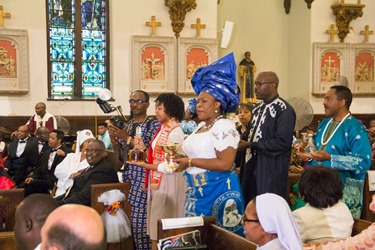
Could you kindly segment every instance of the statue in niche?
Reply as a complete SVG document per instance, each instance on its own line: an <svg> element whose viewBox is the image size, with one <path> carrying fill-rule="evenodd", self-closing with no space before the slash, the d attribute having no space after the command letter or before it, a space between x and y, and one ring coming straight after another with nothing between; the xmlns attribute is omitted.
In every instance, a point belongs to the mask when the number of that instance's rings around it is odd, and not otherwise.
<svg viewBox="0 0 375 250"><path fill-rule="evenodd" d="M243 71L239 74L241 75L241 79L242 81L246 81L245 88L246 89L241 91L245 91L245 97L246 99L250 98L253 99L254 97L254 74L256 71L256 67L254 62L251 58L251 53L247 50L244 55L245 57L240 63L240 71Z"/></svg>

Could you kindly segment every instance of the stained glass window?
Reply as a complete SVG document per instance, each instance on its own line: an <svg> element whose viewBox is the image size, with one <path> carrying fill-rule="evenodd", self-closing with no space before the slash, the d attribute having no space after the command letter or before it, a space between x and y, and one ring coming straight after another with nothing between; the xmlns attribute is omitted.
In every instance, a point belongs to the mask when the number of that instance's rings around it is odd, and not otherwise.
<svg viewBox="0 0 375 250"><path fill-rule="evenodd" d="M49 67L48 77L49 83L49 97L58 99L61 98L72 98L85 99L96 98L98 91L102 88L108 88L109 76L109 58L107 48L107 43L109 35L108 22L108 4L109 0L46 0L48 5L48 35L49 55L48 59Z"/></svg>

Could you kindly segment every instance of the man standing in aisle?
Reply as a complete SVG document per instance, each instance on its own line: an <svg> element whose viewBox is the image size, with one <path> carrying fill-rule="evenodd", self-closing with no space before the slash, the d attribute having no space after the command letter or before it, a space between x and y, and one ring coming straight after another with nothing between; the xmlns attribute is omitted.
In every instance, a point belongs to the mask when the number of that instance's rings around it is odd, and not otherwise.
<svg viewBox="0 0 375 250"><path fill-rule="evenodd" d="M349 110L352 100L352 94L349 88L337 85L331 87L325 96L323 102L325 114L327 118L319 123L315 138L314 143L318 151L311 153L312 163L313 166L323 165L338 170L339 176L344 186L343 196L343 200L349 208L354 218L360 218L361 214L363 194L363 187L367 170L370 168L371 158L371 149L369 137L364 126L356 119L351 114Z"/></svg>
<svg viewBox="0 0 375 250"><path fill-rule="evenodd" d="M286 198L288 173L291 152L292 140L296 117L295 112L288 102L278 96L278 90L279 80L277 74L271 71L266 71L259 74L255 82L255 91L257 99L263 101L253 109L253 116L248 133L248 142L244 141L240 142L240 148L248 147L246 155L246 162L241 184L245 202L245 205L256 196L265 193L273 193Z"/></svg>

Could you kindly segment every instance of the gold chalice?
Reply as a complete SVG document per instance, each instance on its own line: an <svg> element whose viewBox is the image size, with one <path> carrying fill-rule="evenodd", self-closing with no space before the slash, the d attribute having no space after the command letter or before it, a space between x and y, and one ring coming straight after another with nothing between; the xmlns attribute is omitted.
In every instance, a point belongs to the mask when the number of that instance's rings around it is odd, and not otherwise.
<svg viewBox="0 0 375 250"><path fill-rule="evenodd" d="M168 154L168 158L169 158L168 164L165 168L165 171L174 171L178 168L177 167L173 160L174 159L174 155L177 151L179 144L178 144L171 142L167 142L167 143L161 146L163 151Z"/></svg>

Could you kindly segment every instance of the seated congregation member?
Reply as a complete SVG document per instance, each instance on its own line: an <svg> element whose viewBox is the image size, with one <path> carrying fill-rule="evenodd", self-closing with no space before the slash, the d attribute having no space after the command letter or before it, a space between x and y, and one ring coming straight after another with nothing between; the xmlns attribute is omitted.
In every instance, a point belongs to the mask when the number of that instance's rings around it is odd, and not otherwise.
<svg viewBox="0 0 375 250"><path fill-rule="evenodd" d="M85 151L87 161L89 165L86 169L74 177L73 181L73 185L62 195L57 197L56 198L60 205L72 203L85 205L90 206L91 202L91 185L95 184L112 183L118 183L118 179L117 172L113 163L109 159L103 142L98 140L94 140L87 145L87 149Z"/></svg>
<svg viewBox="0 0 375 250"><path fill-rule="evenodd" d="M49 195L45 194L34 194L25 198L17 207L15 214L15 223L14 230L16 245L16 250L29 250L40 249L41 239L41 230L49 214L58 207L58 203Z"/></svg>
<svg viewBox="0 0 375 250"><path fill-rule="evenodd" d="M162 172L165 160L165 155L161 146L169 142L181 144L184 139L184 134L179 124L183 117L184 113L184 103L180 97L172 93L163 93L158 96L155 101L156 105L155 111L156 117L162 124L159 131L150 144L148 151L148 163L131 161L131 163L148 169L146 175L148 191L147 204L147 221L148 226L147 231L152 241L153 249L156 249L157 231L157 220L165 218L172 218L183 217L184 213L184 207L186 186L181 172L165 173ZM135 147L142 150L146 149L141 137L135 136Z"/></svg>
<svg viewBox="0 0 375 250"><path fill-rule="evenodd" d="M38 164L34 170L30 177L26 178L25 183L25 196L35 193L49 193L54 188L55 182L58 180L54 174L57 165L63 161L67 154L73 151L63 145L64 135L63 131L59 130L53 130L49 136L48 144L50 148L44 152Z"/></svg>
<svg viewBox="0 0 375 250"><path fill-rule="evenodd" d="M50 148L48 144L50 131L45 127L39 127L36 132L35 136L38 140L38 154L39 152L38 162L41 158L41 157L45 151Z"/></svg>
<svg viewBox="0 0 375 250"><path fill-rule="evenodd" d="M42 250L63 250L67 249L92 250L105 250L107 245L104 225L101 217L93 208L85 206L73 204L70 204L61 206L54 210L48 217L42 229L41 235L42 239Z"/></svg>
<svg viewBox="0 0 375 250"><path fill-rule="evenodd" d="M69 187L73 185L73 178L89 166L89 165L86 159L85 151L87 147L88 143L94 141L94 136L91 130L87 130L78 131L77 133L76 148L75 153L69 153L60 164L57 165L54 174L57 179L57 185L56 183L57 188L55 193L55 197L59 196L64 194Z"/></svg>
<svg viewBox="0 0 375 250"><path fill-rule="evenodd" d="M249 202L246 208L243 218L244 233L247 239L258 245L257 249L264 250L302 250L302 244L297 226L293 218L293 216L288 204L282 197L272 193L266 193L255 197Z"/></svg>
<svg viewBox="0 0 375 250"><path fill-rule="evenodd" d="M185 209L185 216L216 216L218 225L238 234L242 235L243 231L241 220L244 210L244 204L238 176L234 169L234 162L237 146L240 139L234 123L230 120L223 117L223 113L236 111L239 101L239 91L236 82L236 64L232 53L211 65L198 69L191 81L194 89L198 96L196 109L201 122L193 133L187 137L183 143L182 149L188 156L174 160L179 164L178 171L184 171L184 176L187 186Z"/></svg>
<svg viewBox="0 0 375 250"><path fill-rule="evenodd" d="M40 102L36 104L35 108L35 112L36 114L31 117L27 123L28 128L31 135L34 135L39 127L46 127L51 131L57 129L57 123L55 117L51 114L46 111L46 104L42 102Z"/></svg>
<svg viewBox="0 0 375 250"><path fill-rule="evenodd" d="M99 123L98 126L97 130L98 132L98 138L96 139L103 141L107 150L113 150L110 137L109 132L107 128L108 126L106 122L102 122L104 123Z"/></svg>
<svg viewBox="0 0 375 250"><path fill-rule="evenodd" d="M32 170L35 165L37 161L38 153L37 139L34 137L30 137L29 134L28 127L25 125L20 125L16 133L17 138L16 138L9 144L8 151L8 156L5 162L5 168L8 172L9 176L13 179L17 187L23 187L25 178L26 178L28 173Z"/></svg>
<svg viewBox="0 0 375 250"><path fill-rule="evenodd" d="M350 211L346 204L340 201L343 195L343 186L339 178L337 171L323 166L319 166L315 167L309 167L305 169L301 176L299 184L299 191L303 199L308 203L304 206L292 212L300 231L302 242L319 242L339 240L350 236L352 232L352 227L354 222Z"/></svg>

